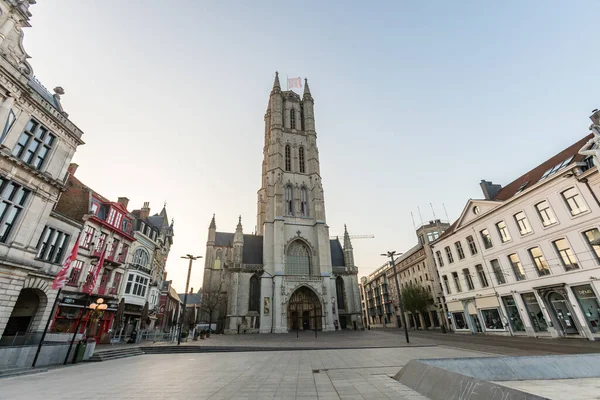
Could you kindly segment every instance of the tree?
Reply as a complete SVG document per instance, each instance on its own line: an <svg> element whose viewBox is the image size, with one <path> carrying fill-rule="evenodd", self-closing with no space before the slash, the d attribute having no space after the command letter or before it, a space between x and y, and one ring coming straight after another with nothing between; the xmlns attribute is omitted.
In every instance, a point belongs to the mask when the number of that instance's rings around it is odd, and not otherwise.
<svg viewBox="0 0 600 400"><path fill-rule="evenodd" d="M402 300L405 311L410 312L414 315L418 313L425 316L428 313L427 308L430 296L427 290L423 287L414 283L410 283L401 290ZM428 329L426 322L425 324L425 329Z"/></svg>
<svg viewBox="0 0 600 400"><path fill-rule="evenodd" d="M218 286L205 288L200 289L201 298L200 309L207 314L208 324L209 322L208 333L210 334L211 327L213 318L216 311L222 308L226 304L227 298L227 293L222 291L223 281L219 280Z"/></svg>

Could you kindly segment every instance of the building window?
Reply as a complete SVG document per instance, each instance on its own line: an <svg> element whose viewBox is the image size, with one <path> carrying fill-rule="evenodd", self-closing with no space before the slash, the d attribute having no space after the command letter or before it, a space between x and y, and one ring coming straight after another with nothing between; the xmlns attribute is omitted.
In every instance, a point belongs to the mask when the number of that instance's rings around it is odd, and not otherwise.
<svg viewBox="0 0 600 400"><path fill-rule="evenodd" d="M301 214L304 218L309 216L308 197L308 193L306 187L302 187L300 191L300 210Z"/></svg>
<svg viewBox="0 0 600 400"><path fill-rule="evenodd" d="M305 163L305 154L304 147L301 146L299 149L299 163L300 173L304 173L306 172Z"/></svg>
<svg viewBox="0 0 600 400"><path fill-rule="evenodd" d="M447 294L451 294L452 292L450 287L449 282L447 275L443 275L442 277Z"/></svg>
<svg viewBox="0 0 600 400"><path fill-rule="evenodd" d="M482 265L477 265L475 266L480 283L483 288L488 287L489 285L487 278L483 269Z"/></svg>
<svg viewBox="0 0 600 400"><path fill-rule="evenodd" d="M344 282L342 277L338 276L336 279L336 287L337 303L338 309L344 310L346 309L345 304L346 303L345 296L345 287ZM384 295L385 299L383 300L387 301L388 296L387 293ZM386 288L384 286L384 292L387 292Z"/></svg>
<svg viewBox="0 0 600 400"><path fill-rule="evenodd" d="M291 171L291 149L289 145L286 145L285 148L285 170L287 171Z"/></svg>
<svg viewBox="0 0 600 400"><path fill-rule="evenodd" d="M290 112L290 127L291 129L295 129L296 127L296 120L295 109L291 109Z"/></svg>
<svg viewBox="0 0 600 400"><path fill-rule="evenodd" d="M593 254L595 257L597 262L600 263L600 231L596 228L589 230L584 232L583 235L591 249Z"/></svg>
<svg viewBox="0 0 600 400"><path fill-rule="evenodd" d="M445 266L444 265L443 259L440 251L436 251L436 257L438 262L438 266L441 267Z"/></svg>
<svg viewBox="0 0 600 400"><path fill-rule="evenodd" d="M452 274L455 286L457 290L457 292L462 292L462 289L458 274L457 272L453 272Z"/></svg>
<svg viewBox="0 0 600 400"><path fill-rule="evenodd" d="M439 237L439 233L438 231L434 231L432 232L427 232L427 236L428 242L432 242L438 238Z"/></svg>
<svg viewBox="0 0 600 400"><path fill-rule="evenodd" d="M550 274L550 270L541 250L538 246L530 249L528 251L536 267L537 272L539 276L544 276Z"/></svg>
<svg viewBox="0 0 600 400"><path fill-rule="evenodd" d="M28 123L13 150L13 155L21 160L37 169L40 169L55 141L56 137L45 127L36 121L32 119Z"/></svg>
<svg viewBox="0 0 600 400"><path fill-rule="evenodd" d="M480 232L484 245L485 248L488 249L493 247L491 237L487 228L480 231Z"/></svg>
<svg viewBox="0 0 600 400"><path fill-rule="evenodd" d="M495 276L496 280L498 284L505 284L506 282L502 269L498 261L498 260L495 259L490 261L491 267L492 265L492 270Z"/></svg>
<svg viewBox="0 0 600 400"><path fill-rule="evenodd" d="M118 294L118 292L122 276L122 273L116 271L113 279L112 288L109 294L114 295Z"/></svg>
<svg viewBox="0 0 600 400"><path fill-rule="evenodd" d="M451 250L451 249L448 245L447 247L446 245L445 250L448 260L449 264L452 264L454 262L453 257Z"/></svg>
<svg viewBox="0 0 600 400"><path fill-rule="evenodd" d="M291 185L286 185L284 191L285 213L285 215L291 216L294 214L293 205L293 189Z"/></svg>
<svg viewBox="0 0 600 400"><path fill-rule="evenodd" d="M541 220L542 224L546 227L554 224L557 222L553 212L548 202L545 200L535 205Z"/></svg>
<svg viewBox="0 0 600 400"><path fill-rule="evenodd" d="M113 239L113 240L110 252L109 251L109 256L112 260L113 259L117 256L117 252L120 241L117 239Z"/></svg>
<svg viewBox="0 0 600 400"><path fill-rule="evenodd" d="M89 249L91 242L93 239L95 231L95 228L91 227L92 226L87 226L86 231L83 238L83 243L80 245L84 248Z"/></svg>
<svg viewBox="0 0 600 400"><path fill-rule="evenodd" d="M147 269L147 265L149 261L149 256L147 251L141 248L138 248L134 253L133 259L133 263L135 266L139 266Z"/></svg>
<svg viewBox="0 0 600 400"><path fill-rule="evenodd" d="M504 326L501 319L499 312L497 308L487 309L481 310L481 313L486 329L495 330L504 330Z"/></svg>
<svg viewBox="0 0 600 400"><path fill-rule="evenodd" d="M497 223L496 222L496 227L500 236L502 243L505 243L511 240L510 234L506 225L505 221L501 221Z"/></svg>
<svg viewBox="0 0 600 400"><path fill-rule="evenodd" d="M574 187L561 192L561 194L564 200L567 205L572 216L575 216L587 211L587 207L583 199Z"/></svg>
<svg viewBox="0 0 600 400"><path fill-rule="evenodd" d="M41 235L37 245L38 253L36 257L41 260L52 263L60 263L69 240L70 235L50 227L46 226Z"/></svg>
<svg viewBox="0 0 600 400"><path fill-rule="evenodd" d="M474 290L474 286L473 281L468 268L464 268L466 269L463 269L463 273L465 280L467 284L468 290Z"/></svg>
<svg viewBox="0 0 600 400"><path fill-rule="evenodd" d="M554 241L553 244L556 250L560 257L562 263L566 271L574 270L579 268L577 261L565 238Z"/></svg>
<svg viewBox="0 0 600 400"><path fill-rule="evenodd" d="M455 245L459 259L461 260L465 258L465 255L463 250L462 245L460 241L456 242L455 241Z"/></svg>
<svg viewBox="0 0 600 400"><path fill-rule="evenodd" d="M79 278L80 278L82 269L84 264L83 262L79 260L74 260L73 264L69 278L67 282L66 281L66 285L73 286L78 286Z"/></svg>
<svg viewBox="0 0 600 400"><path fill-rule="evenodd" d="M534 331L539 332L548 330L548 325L546 321L542 311L533 292L528 293L523 293L522 298L525 305L532 324Z"/></svg>
<svg viewBox="0 0 600 400"><path fill-rule="evenodd" d="M1 226L0 231L0 243L6 243L14 225L16 222L29 196L30 192L28 189L23 188L23 186L3 178L0 178L1 185L0 186L0 222Z"/></svg>
<svg viewBox="0 0 600 400"><path fill-rule="evenodd" d="M597 333L600 332L600 316L598 312L600 309L600 304L591 285L586 285L571 287L577 299L590 328L593 333Z"/></svg>
<svg viewBox="0 0 600 400"><path fill-rule="evenodd" d="M119 255L119 262L125 262L127 255L128 255L129 245L125 244L122 245L121 252Z"/></svg>
<svg viewBox="0 0 600 400"><path fill-rule="evenodd" d="M125 291L126 294L129 294L142 297L145 297L147 287L149 279L139 275L135 274L129 274L128 279Z"/></svg>
<svg viewBox="0 0 600 400"><path fill-rule="evenodd" d="M287 275L302 275L306 276L310 275L310 254L308 249L304 243L299 240L296 240L289 245L286 254L286 265L285 270Z"/></svg>
<svg viewBox="0 0 600 400"><path fill-rule="evenodd" d="M517 281L525 280L526 276L523 267L517 254L515 252L514 254L510 254L508 257L514 274Z"/></svg>
<svg viewBox="0 0 600 400"><path fill-rule="evenodd" d="M97 247L96 245L96 250L97 252L101 252L104 248L105 243L107 238L107 234L105 233L101 233L100 238L99 236Z"/></svg>
<svg viewBox="0 0 600 400"><path fill-rule="evenodd" d="M469 248L471 255L475 255L478 253L477 249L473 236L467 236L467 240Z"/></svg>
<svg viewBox="0 0 600 400"><path fill-rule="evenodd" d="M250 278L249 289L249 311L260 312L260 282L256 275L254 275Z"/></svg>
<svg viewBox="0 0 600 400"><path fill-rule="evenodd" d="M531 227L525 214L522 210L513 216L516 222L519 229L519 231L521 235L525 235L531 233L532 231Z"/></svg>
<svg viewBox="0 0 600 400"><path fill-rule="evenodd" d="M511 296L505 296L501 298L505 307L509 321L510 325L514 331L520 331L522 332L526 330L520 316L518 308L513 297Z"/></svg>
<svg viewBox="0 0 600 400"><path fill-rule="evenodd" d="M111 225L113 225L117 213L115 209L113 208L111 208L109 214L109 215L107 219L107 223Z"/></svg>
<svg viewBox="0 0 600 400"><path fill-rule="evenodd" d="M460 329L464 330L468 329L468 326L465 319L464 314L463 312L453 312L452 315L454 320L455 326L456 329Z"/></svg>

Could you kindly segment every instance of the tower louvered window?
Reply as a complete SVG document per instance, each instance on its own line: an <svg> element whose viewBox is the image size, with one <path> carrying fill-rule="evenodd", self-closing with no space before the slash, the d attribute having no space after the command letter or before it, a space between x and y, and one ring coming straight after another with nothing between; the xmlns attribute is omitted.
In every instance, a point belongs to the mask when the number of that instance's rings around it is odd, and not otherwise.
<svg viewBox="0 0 600 400"><path fill-rule="evenodd" d="M305 158L304 149L305 148L301 147L299 149L299 163L300 173L304 173L306 172L305 163Z"/></svg>
<svg viewBox="0 0 600 400"><path fill-rule="evenodd" d="M293 205L293 189L291 185L287 185L284 190L285 215L286 215L290 216L294 214Z"/></svg>
<svg viewBox="0 0 600 400"><path fill-rule="evenodd" d="M291 171L291 149L289 145L286 145L285 148L285 170L287 171Z"/></svg>
<svg viewBox="0 0 600 400"><path fill-rule="evenodd" d="M308 193L306 188L302 186L300 193L300 210L301 216L305 217L309 217L308 198Z"/></svg>
<svg viewBox="0 0 600 400"><path fill-rule="evenodd" d="M296 129L296 124L295 111L296 110L292 109L290 111L290 125L291 129Z"/></svg>

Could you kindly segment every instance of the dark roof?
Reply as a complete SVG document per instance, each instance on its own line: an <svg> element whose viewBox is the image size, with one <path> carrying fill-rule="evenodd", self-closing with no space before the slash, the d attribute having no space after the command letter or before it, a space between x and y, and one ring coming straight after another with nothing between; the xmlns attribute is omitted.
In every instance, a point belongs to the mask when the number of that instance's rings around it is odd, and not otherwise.
<svg viewBox="0 0 600 400"><path fill-rule="evenodd" d="M33 79L29 80L28 85L43 98L55 108L60 111L62 110L57 100L37 79L33 78Z"/></svg>
<svg viewBox="0 0 600 400"><path fill-rule="evenodd" d="M528 172L507 185L500 190L493 200L498 201L504 201L514 196L521 190L525 190L528 186L532 186L548 173L552 171L554 167L557 167L555 171L570 164L583 161L586 157L577 152L585 145L587 141L594 137L590 134L580 140L544 162Z"/></svg>
<svg viewBox="0 0 600 400"><path fill-rule="evenodd" d="M263 236L246 234L243 237L244 241L242 258L242 262L246 264L263 264ZM215 246L232 247L233 245L234 233L220 232L216 232L215 239Z"/></svg>
<svg viewBox="0 0 600 400"><path fill-rule="evenodd" d="M244 235L244 241L242 261L245 264L263 264L263 236L255 235Z"/></svg>
<svg viewBox="0 0 600 400"><path fill-rule="evenodd" d="M342 247L340 241L337 239L330 239L330 243L331 257L332 266L345 266L344 255Z"/></svg>
<svg viewBox="0 0 600 400"><path fill-rule="evenodd" d="M164 220L163 216L157 214L153 216L149 216L147 219L150 224L155 227L159 229L159 230L162 229Z"/></svg>
<svg viewBox="0 0 600 400"><path fill-rule="evenodd" d="M187 305L200 304L201 302L201 293L188 293L187 296ZM178 293L178 295L182 302L184 301L185 293Z"/></svg>
<svg viewBox="0 0 600 400"><path fill-rule="evenodd" d="M229 247L233 246L233 240L234 234L232 233L220 232L216 232L215 239L215 246L229 246Z"/></svg>

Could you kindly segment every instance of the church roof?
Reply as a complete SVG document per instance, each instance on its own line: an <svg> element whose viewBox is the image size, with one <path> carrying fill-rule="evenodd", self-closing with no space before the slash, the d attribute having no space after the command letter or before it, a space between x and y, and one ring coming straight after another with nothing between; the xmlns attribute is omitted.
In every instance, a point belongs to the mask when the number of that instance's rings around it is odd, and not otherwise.
<svg viewBox="0 0 600 400"><path fill-rule="evenodd" d="M243 235L244 241L242 258L242 262L246 264L263 264L263 236L246 234ZM234 233L222 232L215 232L215 246L232 247L233 243Z"/></svg>
<svg viewBox="0 0 600 400"><path fill-rule="evenodd" d="M330 244L331 256L332 266L345 266L344 256L342 247L340 241L337 239L330 239Z"/></svg>

